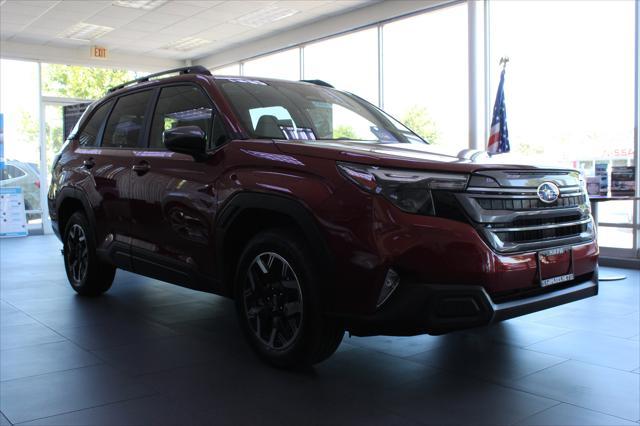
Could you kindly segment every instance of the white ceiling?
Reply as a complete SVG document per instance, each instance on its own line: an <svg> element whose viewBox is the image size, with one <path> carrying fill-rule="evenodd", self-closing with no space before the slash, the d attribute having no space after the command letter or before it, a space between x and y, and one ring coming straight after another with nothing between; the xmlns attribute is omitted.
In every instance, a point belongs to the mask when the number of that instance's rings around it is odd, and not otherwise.
<svg viewBox="0 0 640 426"><path fill-rule="evenodd" d="M73 0L0 0L0 41L42 46L79 48L94 44L107 47L112 52L180 60L200 57L224 50L233 45L258 39L375 3L382 0L265 0L251 1L237 0L225 1L203 0L198 1L180 0L170 0L154 10L147 10L116 6L113 1ZM247 14L271 7L287 8L297 11L294 15L256 28L232 22ZM80 22L110 27L114 30L90 42L86 42L57 37L61 32ZM163 47L186 37L194 37L207 40L212 43L190 51L167 50Z"/></svg>

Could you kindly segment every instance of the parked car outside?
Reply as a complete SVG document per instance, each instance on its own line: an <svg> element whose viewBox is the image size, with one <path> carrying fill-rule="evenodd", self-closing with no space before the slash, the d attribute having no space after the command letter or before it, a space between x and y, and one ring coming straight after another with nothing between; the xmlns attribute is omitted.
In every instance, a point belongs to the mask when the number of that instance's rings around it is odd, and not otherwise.
<svg viewBox="0 0 640 426"><path fill-rule="evenodd" d="M27 163L15 160L6 160L4 166L0 171L0 187L21 187L24 196L25 210L38 210L40 207L39 198L40 200L40 180L38 171L31 163ZM38 214L27 213L27 218L30 219Z"/></svg>

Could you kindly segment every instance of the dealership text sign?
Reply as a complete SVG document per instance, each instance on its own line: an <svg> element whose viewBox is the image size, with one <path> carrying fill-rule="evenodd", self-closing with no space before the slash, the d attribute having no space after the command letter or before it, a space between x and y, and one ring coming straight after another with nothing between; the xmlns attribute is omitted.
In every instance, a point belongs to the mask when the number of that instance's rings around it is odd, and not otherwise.
<svg viewBox="0 0 640 426"><path fill-rule="evenodd" d="M107 59L107 48L105 47L95 46L91 46L90 51L90 56L91 58L100 59Z"/></svg>

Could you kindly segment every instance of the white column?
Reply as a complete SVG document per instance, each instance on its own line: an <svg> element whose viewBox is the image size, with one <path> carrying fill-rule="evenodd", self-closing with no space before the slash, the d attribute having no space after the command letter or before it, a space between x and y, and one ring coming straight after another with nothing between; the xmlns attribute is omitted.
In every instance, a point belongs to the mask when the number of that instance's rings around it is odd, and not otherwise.
<svg viewBox="0 0 640 426"><path fill-rule="evenodd" d="M640 1L636 0L635 5L635 38L634 61L634 114L634 154L635 176L635 192L636 196L640 196L640 57ZM635 201L634 205L635 241L636 257L640 257L640 230L637 229L640 223L640 202Z"/></svg>
<svg viewBox="0 0 640 426"><path fill-rule="evenodd" d="M48 177L46 139L46 118L45 103L43 102L42 87L42 67L40 62L38 62L38 76L37 80L39 97L38 98L39 106L38 110L39 134L40 156L39 175L40 173L40 200L42 224L43 233L48 234L52 232L49 215L47 196L48 185L49 187Z"/></svg>
<svg viewBox="0 0 640 426"><path fill-rule="evenodd" d="M484 27L483 18L484 2L481 0L467 0L468 16L468 74L469 96L469 148L474 149L485 149L484 132L484 104L485 100L484 91Z"/></svg>

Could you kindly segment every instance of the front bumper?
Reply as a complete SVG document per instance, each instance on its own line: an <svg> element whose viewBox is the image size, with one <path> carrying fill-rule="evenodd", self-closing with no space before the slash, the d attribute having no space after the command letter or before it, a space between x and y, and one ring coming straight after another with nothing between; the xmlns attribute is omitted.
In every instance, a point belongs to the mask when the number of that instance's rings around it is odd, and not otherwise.
<svg viewBox="0 0 640 426"><path fill-rule="evenodd" d="M409 284L398 288L389 300L381 309L374 314L365 316L340 316L350 334L359 336L380 335L408 335L427 334L438 335L457 330L487 325L597 295L598 291L598 273L597 268L594 272L577 277L572 281L561 285L539 288L498 303L494 302L481 285L433 285Z"/></svg>

